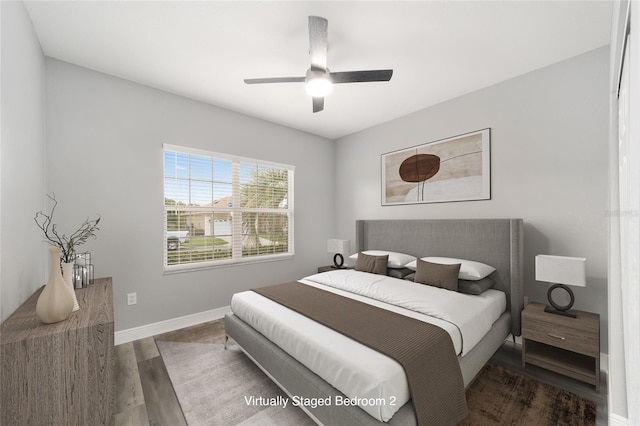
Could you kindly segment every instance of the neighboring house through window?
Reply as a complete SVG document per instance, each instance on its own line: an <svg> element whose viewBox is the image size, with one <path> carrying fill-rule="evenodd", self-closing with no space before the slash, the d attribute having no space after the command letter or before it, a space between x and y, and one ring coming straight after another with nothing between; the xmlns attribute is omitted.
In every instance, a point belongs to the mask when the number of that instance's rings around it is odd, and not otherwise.
<svg viewBox="0 0 640 426"><path fill-rule="evenodd" d="M212 267L226 264L269 260L292 256L294 252L293 241L293 166L165 144L163 148L164 157L164 269L169 272L188 269Z"/></svg>

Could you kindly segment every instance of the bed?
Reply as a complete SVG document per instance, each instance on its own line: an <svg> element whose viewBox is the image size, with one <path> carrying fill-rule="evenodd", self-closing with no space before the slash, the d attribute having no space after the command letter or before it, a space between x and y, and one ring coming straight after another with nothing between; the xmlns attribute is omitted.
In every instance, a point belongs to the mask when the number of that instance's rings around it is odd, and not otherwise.
<svg viewBox="0 0 640 426"><path fill-rule="evenodd" d="M471 260L491 265L497 269L489 276L495 281L494 288L503 291L506 309L471 350L457 357L465 387L469 385L473 379L509 335L520 336L520 315L523 306L522 285L523 224L521 219L470 219L462 220L356 220L356 252L379 249L411 254L417 257L430 256L452 257ZM302 396L319 399L326 398L349 398L269 339L234 313L225 317L225 333L234 339L246 354L277 384L291 397ZM301 407L317 424L408 425L416 424L416 417L410 399L388 419L377 418L364 407L327 405Z"/></svg>

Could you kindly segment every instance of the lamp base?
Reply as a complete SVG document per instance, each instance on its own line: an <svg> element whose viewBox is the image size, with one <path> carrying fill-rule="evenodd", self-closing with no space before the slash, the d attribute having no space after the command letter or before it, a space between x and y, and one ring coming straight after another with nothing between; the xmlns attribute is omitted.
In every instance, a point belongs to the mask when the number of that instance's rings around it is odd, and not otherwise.
<svg viewBox="0 0 640 426"><path fill-rule="evenodd" d="M544 310L545 312L564 316L574 318L578 317L577 316L576 312L572 310L562 310L554 309L554 308L550 306L546 306Z"/></svg>
<svg viewBox="0 0 640 426"><path fill-rule="evenodd" d="M339 269L343 269L344 262L344 258L341 253L336 253L333 258L334 264L334 268Z"/></svg>
<svg viewBox="0 0 640 426"><path fill-rule="evenodd" d="M545 306L545 312L546 312L569 317L573 318L577 318L575 311L571 311L570 309L573 305L575 300L574 295L571 289L567 286L563 284L553 284L549 289L547 293L548 302L549 302L551 306ZM570 298L570 302L565 305L561 305L555 302L552 297L552 292L557 289L564 290Z"/></svg>

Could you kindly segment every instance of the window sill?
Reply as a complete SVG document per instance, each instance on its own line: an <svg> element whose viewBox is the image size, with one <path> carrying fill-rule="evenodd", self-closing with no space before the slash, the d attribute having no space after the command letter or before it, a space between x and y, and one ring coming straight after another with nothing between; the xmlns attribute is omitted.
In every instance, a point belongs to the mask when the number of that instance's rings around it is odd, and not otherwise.
<svg viewBox="0 0 640 426"><path fill-rule="evenodd" d="M221 260L214 262L204 262L189 264L185 264L170 266L164 266L163 275L168 275L213 269L239 266L252 264L281 261L293 259L296 256L293 254L278 254L280 255L264 256L257 258L251 258L238 260L234 259L225 260Z"/></svg>

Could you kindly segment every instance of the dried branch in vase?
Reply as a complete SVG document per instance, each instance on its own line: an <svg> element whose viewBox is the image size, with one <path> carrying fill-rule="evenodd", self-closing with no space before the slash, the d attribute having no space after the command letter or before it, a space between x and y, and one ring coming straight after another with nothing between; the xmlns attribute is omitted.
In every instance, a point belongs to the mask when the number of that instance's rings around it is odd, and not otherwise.
<svg viewBox="0 0 640 426"><path fill-rule="evenodd" d="M54 202L49 216L41 211L36 213L34 220L39 228L42 230L47 243L54 246L60 247L62 251L61 259L63 263L70 263L74 262L76 253L76 248L84 243L90 238L96 238L95 232L99 230L98 225L101 219L100 215L95 219L91 220L87 218L76 231L69 236L65 234L60 235L57 228L57 225L53 223L53 218L57 202L55 194L51 195L46 194L48 198Z"/></svg>

